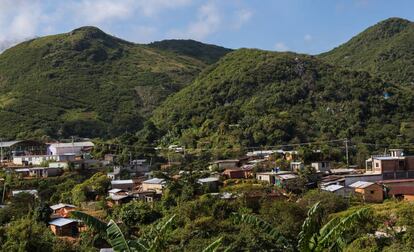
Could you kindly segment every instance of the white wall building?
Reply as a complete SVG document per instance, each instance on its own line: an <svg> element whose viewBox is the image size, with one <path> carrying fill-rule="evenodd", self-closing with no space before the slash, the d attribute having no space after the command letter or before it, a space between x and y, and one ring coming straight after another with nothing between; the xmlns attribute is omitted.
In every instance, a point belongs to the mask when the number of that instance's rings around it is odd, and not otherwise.
<svg viewBox="0 0 414 252"><path fill-rule="evenodd" d="M62 143L50 143L47 149L47 154L50 155L60 155L69 153L74 154L78 154L82 152L83 150L90 149L94 147L93 143L89 141L85 142Z"/></svg>
<svg viewBox="0 0 414 252"><path fill-rule="evenodd" d="M14 156L13 159L13 164L18 165L40 165L44 162L46 161L57 162L70 161L74 161L75 159L75 155L28 155L26 156Z"/></svg>

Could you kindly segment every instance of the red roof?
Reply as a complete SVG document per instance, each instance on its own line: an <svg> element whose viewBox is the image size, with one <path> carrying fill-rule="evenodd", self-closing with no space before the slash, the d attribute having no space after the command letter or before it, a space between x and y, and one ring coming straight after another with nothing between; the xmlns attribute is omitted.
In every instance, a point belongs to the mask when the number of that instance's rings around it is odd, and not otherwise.
<svg viewBox="0 0 414 252"><path fill-rule="evenodd" d="M388 194L393 195L414 195L414 187L412 186L393 186L388 193Z"/></svg>

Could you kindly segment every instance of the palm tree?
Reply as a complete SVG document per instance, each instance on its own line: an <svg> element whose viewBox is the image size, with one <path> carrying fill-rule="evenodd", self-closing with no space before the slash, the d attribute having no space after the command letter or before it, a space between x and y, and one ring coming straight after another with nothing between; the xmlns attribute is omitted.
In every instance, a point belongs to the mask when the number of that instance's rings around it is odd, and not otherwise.
<svg viewBox="0 0 414 252"><path fill-rule="evenodd" d="M70 213L73 217L81 220L94 231L98 233L102 238L106 239L115 251L130 252L140 251L153 252L164 251L168 245L164 239L168 234L168 232L171 228L175 215L163 222L161 222L151 228L151 230L147 236L144 236L134 240L128 240L122 232L118 225L111 219L108 224L88 214L78 211L74 211ZM220 246L222 242L222 238L219 238L204 249L203 252L215 252Z"/></svg>
<svg viewBox="0 0 414 252"><path fill-rule="evenodd" d="M371 210L368 208L363 208L352 212L343 217L335 217L323 226L324 214L320 207L320 202L318 202L309 209L307 217L302 225L302 229L299 235L299 240L297 248L300 252L340 251L341 251L351 242L356 238L352 232L358 229L359 226L371 216ZM295 250L292 244L292 242L283 237L278 230L274 228L268 223L253 215L244 214L240 215L236 215L239 222L249 224L261 229L275 239L278 247L284 251L291 250L289 251Z"/></svg>

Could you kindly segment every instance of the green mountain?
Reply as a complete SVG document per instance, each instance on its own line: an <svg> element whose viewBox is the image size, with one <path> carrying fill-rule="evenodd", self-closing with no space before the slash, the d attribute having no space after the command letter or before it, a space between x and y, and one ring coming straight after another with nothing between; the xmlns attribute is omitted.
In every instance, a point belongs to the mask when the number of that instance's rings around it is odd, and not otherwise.
<svg viewBox="0 0 414 252"><path fill-rule="evenodd" d="M345 138L355 138L369 142L393 142L398 134L404 134L401 130L414 120L414 97L412 89L399 87L376 78L365 72L352 71L326 63L317 57L290 53L281 53L248 49L241 49L228 54L217 63L204 72L190 85L170 97L155 111L152 119L157 127L168 133L163 137L166 142L177 141L189 147L204 147L271 146L283 143Z"/></svg>
<svg viewBox="0 0 414 252"><path fill-rule="evenodd" d="M381 77L386 81L397 83L413 87L414 83L414 23L404 19L396 18L390 18L371 27L359 34L346 43L336 48L329 52L319 55L324 59L333 64L344 66L357 70L364 70Z"/></svg>
<svg viewBox="0 0 414 252"><path fill-rule="evenodd" d="M233 50L219 46L209 44L205 44L197 41L191 40L164 40L155 42L149 44L150 47L171 51L176 53L198 59L208 64L211 64L216 62L222 57Z"/></svg>
<svg viewBox="0 0 414 252"><path fill-rule="evenodd" d="M94 137L94 136L111 137L127 132L134 132L142 126L143 122L155 107L169 95L179 90L193 80L202 69L206 67L205 63L193 57L158 49L152 46L134 44L109 35L94 27L83 27L67 33L39 38L24 42L0 54L0 122L0 137L7 138L38 136L46 135L67 137L72 135Z"/></svg>

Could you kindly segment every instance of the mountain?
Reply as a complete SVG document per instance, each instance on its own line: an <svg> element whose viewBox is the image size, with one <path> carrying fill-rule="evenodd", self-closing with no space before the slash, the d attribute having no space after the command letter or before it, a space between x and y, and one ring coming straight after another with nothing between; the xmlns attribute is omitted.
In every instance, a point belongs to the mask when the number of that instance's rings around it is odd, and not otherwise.
<svg viewBox="0 0 414 252"><path fill-rule="evenodd" d="M148 44L151 47L163 50L171 51L176 53L198 59L203 62L207 64L211 64L216 62L222 57L233 50L219 46L209 44L205 44L197 41L191 40L162 40L164 41L159 41Z"/></svg>
<svg viewBox="0 0 414 252"><path fill-rule="evenodd" d="M127 132L134 132L140 128L153 109L168 96L190 83L207 64L193 57L158 49L153 46L134 44L109 35L94 27L82 27L67 33L38 38L18 44L0 54L0 127L0 138L18 138L47 135L57 137L61 136L112 137Z"/></svg>
<svg viewBox="0 0 414 252"><path fill-rule="evenodd" d="M158 128L167 133L163 139L167 142L179 142L190 148L205 147L273 146L279 144L343 138L356 138L368 142L393 142L408 122L412 124L414 116L414 99L413 90L382 81L365 72L349 70L329 64L316 57L291 53L281 53L249 49L241 49L228 54L202 73L194 82L168 98L154 112L152 120Z"/></svg>
<svg viewBox="0 0 414 252"><path fill-rule="evenodd" d="M414 23L404 19L396 18L390 18L379 23L367 29L350 40L346 43L326 53L319 56L331 63L351 68L357 70L364 70L381 77L386 81L413 87L414 83Z"/></svg>

